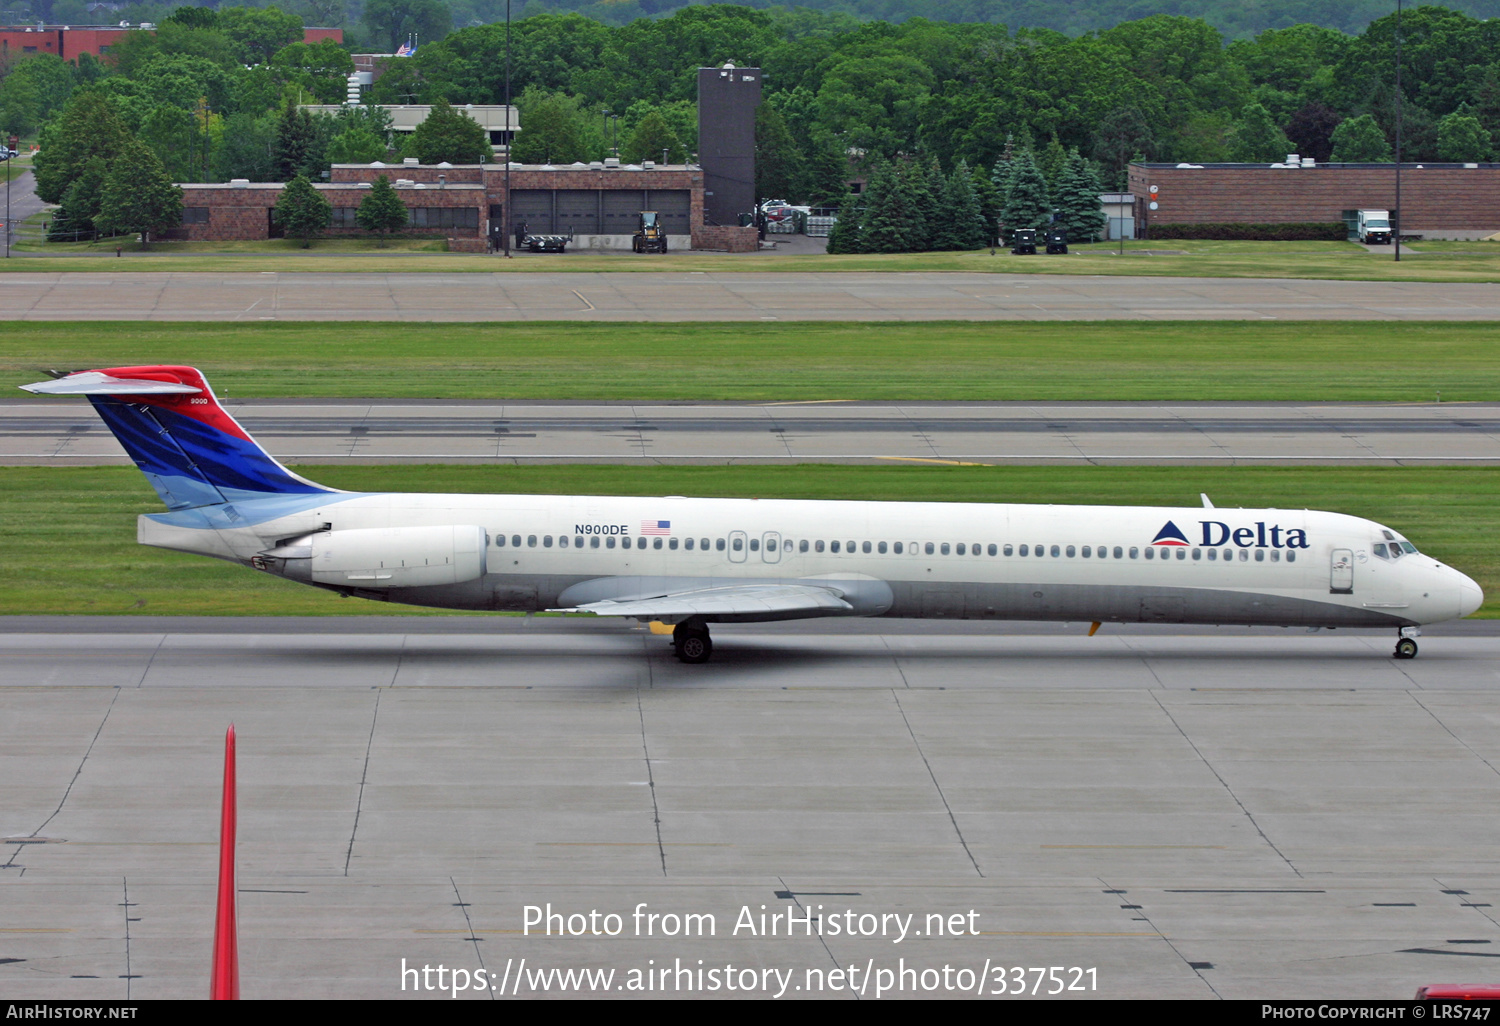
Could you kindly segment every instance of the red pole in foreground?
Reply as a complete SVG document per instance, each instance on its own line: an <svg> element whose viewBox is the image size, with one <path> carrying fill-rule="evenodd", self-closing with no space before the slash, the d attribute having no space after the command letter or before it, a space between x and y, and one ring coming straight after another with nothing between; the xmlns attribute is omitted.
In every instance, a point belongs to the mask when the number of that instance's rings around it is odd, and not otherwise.
<svg viewBox="0 0 1500 1026"><path fill-rule="evenodd" d="M210 1000L238 1000L240 996L237 936L235 861L236 825L236 786L235 729L231 723L226 733L221 825L219 882L211 980Z"/></svg>

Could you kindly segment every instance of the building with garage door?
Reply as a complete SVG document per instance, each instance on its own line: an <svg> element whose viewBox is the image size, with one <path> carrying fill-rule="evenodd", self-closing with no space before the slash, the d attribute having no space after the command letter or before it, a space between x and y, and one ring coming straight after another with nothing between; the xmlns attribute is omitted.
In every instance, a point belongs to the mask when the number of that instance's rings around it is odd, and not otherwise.
<svg viewBox="0 0 1500 1026"><path fill-rule="evenodd" d="M702 249L753 251L759 247L756 229L704 225L704 173L697 165L621 165L613 161L563 166L511 164L508 174L505 165L334 164L328 183L319 186L336 208L355 207L376 177L389 177L413 215L409 232L442 234L454 249L502 248L504 232L521 224L533 235L572 235L571 249L629 249L642 210L655 210L668 232L668 250ZM180 234L198 240L268 238L276 231L271 211L282 188L280 184L231 183L226 185L185 185L185 206L191 213ZM352 212L338 215L332 234L353 234ZM450 208L478 212L433 215L424 211ZM508 176L511 221L506 219Z"/></svg>

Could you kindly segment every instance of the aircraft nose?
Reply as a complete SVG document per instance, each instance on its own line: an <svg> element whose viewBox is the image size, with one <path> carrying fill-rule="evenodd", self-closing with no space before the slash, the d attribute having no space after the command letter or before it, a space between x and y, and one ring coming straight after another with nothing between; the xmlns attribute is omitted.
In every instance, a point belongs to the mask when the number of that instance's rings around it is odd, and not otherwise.
<svg viewBox="0 0 1500 1026"><path fill-rule="evenodd" d="M1460 575L1459 591L1460 595L1459 616L1467 616L1479 609L1483 602L1483 594L1482 590L1475 581L1465 575Z"/></svg>

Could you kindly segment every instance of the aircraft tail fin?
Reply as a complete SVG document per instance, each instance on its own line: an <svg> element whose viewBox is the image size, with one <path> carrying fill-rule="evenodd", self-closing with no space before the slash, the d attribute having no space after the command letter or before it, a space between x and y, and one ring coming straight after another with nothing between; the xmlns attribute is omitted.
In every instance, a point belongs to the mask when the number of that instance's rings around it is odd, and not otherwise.
<svg viewBox="0 0 1500 1026"><path fill-rule="evenodd" d="M25 391L45 395L85 395L168 507L173 510L280 495L331 493L337 491L306 480L277 462L222 408L202 374L194 368L179 366L138 366L74 372L51 381L22 386Z"/></svg>

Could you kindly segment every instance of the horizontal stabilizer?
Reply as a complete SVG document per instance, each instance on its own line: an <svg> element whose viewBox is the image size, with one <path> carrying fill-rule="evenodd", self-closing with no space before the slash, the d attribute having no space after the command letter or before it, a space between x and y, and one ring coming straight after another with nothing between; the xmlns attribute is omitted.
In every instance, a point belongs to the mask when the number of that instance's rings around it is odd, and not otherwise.
<svg viewBox="0 0 1500 1026"><path fill-rule="evenodd" d="M684 591L655 596L590 602L563 611L591 612L599 615L679 619L694 616L774 617L834 615L852 612L853 606L831 590L809 585L769 584L765 585L740 585Z"/></svg>
<svg viewBox="0 0 1500 1026"><path fill-rule="evenodd" d="M21 390L44 395L137 395L200 394L203 389L176 381L120 378L98 371L87 371L70 374L60 379L21 386Z"/></svg>

